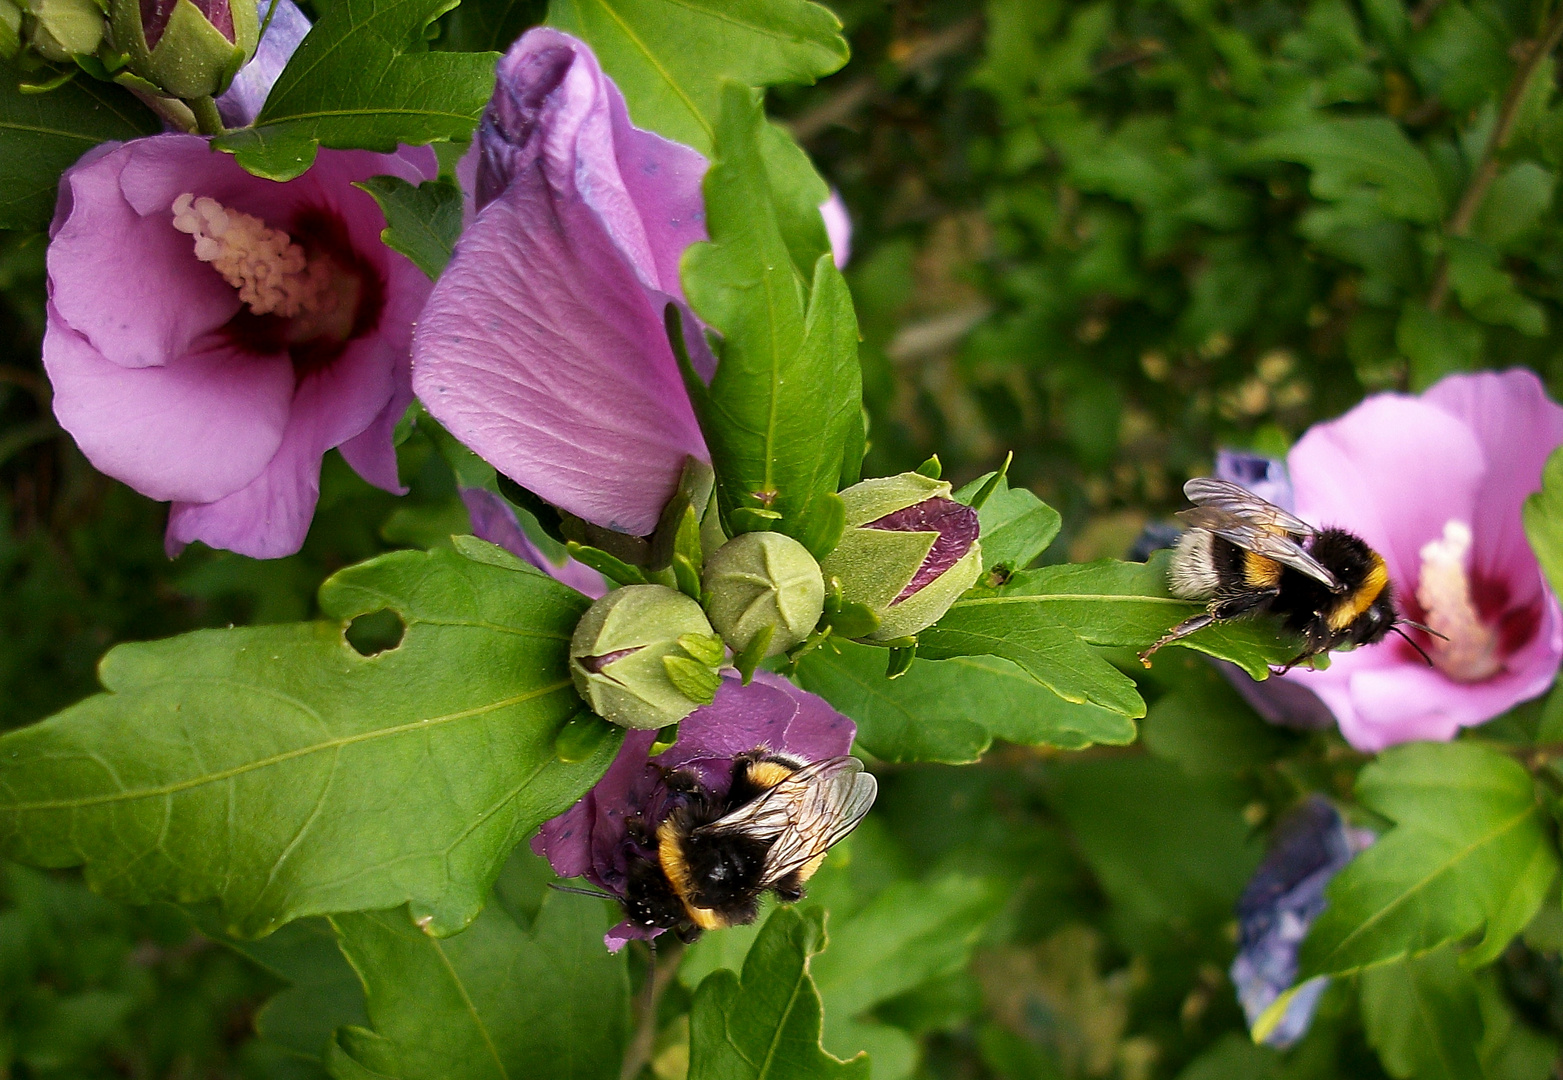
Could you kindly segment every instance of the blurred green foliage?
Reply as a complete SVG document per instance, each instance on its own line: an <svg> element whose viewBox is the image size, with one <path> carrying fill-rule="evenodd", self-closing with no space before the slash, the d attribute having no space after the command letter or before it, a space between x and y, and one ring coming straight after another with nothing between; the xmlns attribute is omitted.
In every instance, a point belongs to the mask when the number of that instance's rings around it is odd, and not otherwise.
<svg viewBox="0 0 1563 1080"><path fill-rule="evenodd" d="M1552 12L1533 0L1105 0L841 1L855 58L817 87L774 91L769 100L844 196L857 226L849 278L859 312L873 475L913 468L935 450L958 483L1017 453L1009 477L1063 511L1063 535L1049 559L1120 556L1143 524L1174 506L1182 479L1204 472L1218 444L1281 451L1312 421L1339 413L1371 391L1421 388L1450 370L1525 363L1563 392L1563 233L1555 202L1563 129L1554 59L1535 54ZM1305 790L1348 796L1364 761L1332 735L1279 732L1262 724L1199 659L1178 652L1139 680L1151 708L1140 743L1073 754L1008 746L977 729L951 758L987 753L974 767L881 763L877 810L816 878L809 903L829 911L830 946L813 961L831 1051L871 1050L875 1078L1286 1080L1432 1075L1539 1080L1551 1074L1563 1026L1563 920L1556 897L1496 966L1472 975L1441 951L1332 983L1308 1039L1286 1056L1250 1044L1226 974L1236 941L1232 905L1261 854L1266 827ZM28 723L94 691L94 664L109 646L204 626L289 621L316 614L315 588L333 570L388 549L431 545L466 525L449 473L419 434L402 446L405 499L368 488L334 454L326 462L320 511L301 554L266 564L196 547L169 562L162 551L163 509L95 473L53 423L38 350L43 323L44 237L0 235L0 729ZM0 1077L323 1077L335 1027L354 1025L357 1057L417 1012L367 1014L359 982L324 923L298 923L259 943L218 943L175 907L127 908L87 892L75 874L5 867L0 893ZM663 992L642 1075L679 1078L689 1061L688 1009L701 976L741 965L755 930L708 935ZM434 47L497 48L542 14L541 5L469 0L443 20ZM522 850L502 874L489 921L518 950L542 915L537 862ZM1448 1021L1453 1053L1424 1068L1433 1043L1402 1007L1414 999ZM1537 704L1488 727L1494 742L1530 742L1543 713ZM644 953L620 961L637 993L646 980Z"/></svg>

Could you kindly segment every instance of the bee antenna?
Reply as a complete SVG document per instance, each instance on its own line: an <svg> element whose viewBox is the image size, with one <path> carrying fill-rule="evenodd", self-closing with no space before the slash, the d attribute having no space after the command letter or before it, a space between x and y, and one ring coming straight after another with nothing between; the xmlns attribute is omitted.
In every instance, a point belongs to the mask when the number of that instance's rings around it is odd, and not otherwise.
<svg viewBox="0 0 1563 1080"><path fill-rule="evenodd" d="M1430 635L1446 641L1448 640L1447 636L1436 630L1421 623L1401 618L1396 620L1396 626L1400 625L1409 626L1415 629L1420 630Z"/></svg>
<svg viewBox="0 0 1563 1080"><path fill-rule="evenodd" d="M1435 666L1431 658L1425 650L1400 628L1400 624L1393 624L1390 629L1399 635L1419 653L1429 666ZM1428 629L1419 624L1407 622L1408 625L1422 629ZM1437 634L1441 639L1445 635Z"/></svg>
<svg viewBox="0 0 1563 1080"><path fill-rule="evenodd" d="M602 899L617 900L613 896L605 892L562 885L557 883L549 883L549 887L557 891Z"/></svg>

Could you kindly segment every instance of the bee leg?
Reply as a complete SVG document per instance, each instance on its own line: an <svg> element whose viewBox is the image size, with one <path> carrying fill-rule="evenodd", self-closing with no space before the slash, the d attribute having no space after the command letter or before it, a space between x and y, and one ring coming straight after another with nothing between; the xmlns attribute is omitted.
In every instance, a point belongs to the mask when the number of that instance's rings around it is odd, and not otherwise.
<svg viewBox="0 0 1563 1080"><path fill-rule="evenodd" d="M686 945L692 944L699 939L702 933L701 928L690 923L682 923L674 929L674 933L680 942Z"/></svg>
<svg viewBox="0 0 1563 1080"><path fill-rule="evenodd" d="M1149 658L1162 647L1192 634L1216 622L1216 615L1206 612L1191 617L1176 625L1146 650L1139 654L1140 661L1148 669L1151 665Z"/></svg>
<svg viewBox="0 0 1563 1080"><path fill-rule="evenodd" d="M796 903L804 897L805 891L801 877L795 870L779 880L772 888L779 900L788 903Z"/></svg>

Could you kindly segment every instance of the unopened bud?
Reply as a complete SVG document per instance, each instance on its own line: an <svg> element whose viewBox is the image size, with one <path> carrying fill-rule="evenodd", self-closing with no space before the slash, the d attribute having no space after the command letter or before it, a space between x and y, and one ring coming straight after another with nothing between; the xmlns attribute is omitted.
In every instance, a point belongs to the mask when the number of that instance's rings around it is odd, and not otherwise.
<svg viewBox="0 0 1563 1080"><path fill-rule="evenodd" d="M881 617L879 627L862 640L890 641L911 636L937 621L957 598L974 584L981 568L978 514L953 499L951 484L912 472L895 476L864 481L839 493L846 508L846 528L841 541L821 565L825 576L840 579L843 600L862 604Z"/></svg>
<svg viewBox="0 0 1563 1080"><path fill-rule="evenodd" d="M571 674L577 690L594 712L613 723L632 729L657 729L679 722L699 705L710 703L721 680L717 673L724 651L699 604L681 593L659 585L637 585L614 590L594 603L578 624L571 643Z"/></svg>
<svg viewBox="0 0 1563 1080"><path fill-rule="evenodd" d="M20 7L11 0L0 0L0 59L12 59L19 53L22 43L22 31L23 13Z"/></svg>
<svg viewBox="0 0 1563 1080"><path fill-rule="evenodd" d="M260 32L256 6L248 0L112 0L113 30L116 45L127 55L129 71L171 97L193 99L221 94L255 50Z"/></svg>
<svg viewBox="0 0 1563 1080"><path fill-rule="evenodd" d="M103 38L106 24L102 9L92 0L26 0L23 9L30 18L26 41L36 53L53 62L67 62L74 56L94 54ZM0 22L10 21L0 12ZM0 28L0 37L6 33Z"/></svg>
<svg viewBox="0 0 1563 1080"><path fill-rule="evenodd" d="M824 583L819 565L802 544L788 536L773 532L748 532L721 546L705 564L702 586L711 623L735 653L743 652L760 632L769 627L772 634L764 655L776 655L808 637L821 617L824 601Z"/></svg>

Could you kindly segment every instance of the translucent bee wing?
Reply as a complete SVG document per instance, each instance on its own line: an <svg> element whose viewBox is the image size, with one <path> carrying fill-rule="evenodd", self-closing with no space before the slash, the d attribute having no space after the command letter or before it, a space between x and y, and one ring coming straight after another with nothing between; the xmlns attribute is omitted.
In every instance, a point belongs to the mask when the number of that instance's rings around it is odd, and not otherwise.
<svg viewBox="0 0 1563 1080"><path fill-rule="evenodd" d="M1192 528L1203 529L1223 538L1244 549L1292 568L1324 584L1337 593L1343 589L1336 577L1289 536L1265 524L1210 506L1201 506L1175 515Z"/></svg>
<svg viewBox="0 0 1563 1080"><path fill-rule="evenodd" d="M755 799L713 823L698 828L695 833L738 832L748 836L772 841L758 886L766 889L820 856L854 829L871 807L877 795L877 783L873 775L863 772L861 762L848 755L808 764Z"/></svg>
<svg viewBox="0 0 1563 1080"><path fill-rule="evenodd" d="M1208 508L1275 531L1279 531L1301 539L1310 539L1316 530L1295 516L1234 483L1216 478L1194 478L1184 484L1184 492L1187 498L1198 507Z"/></svg>

